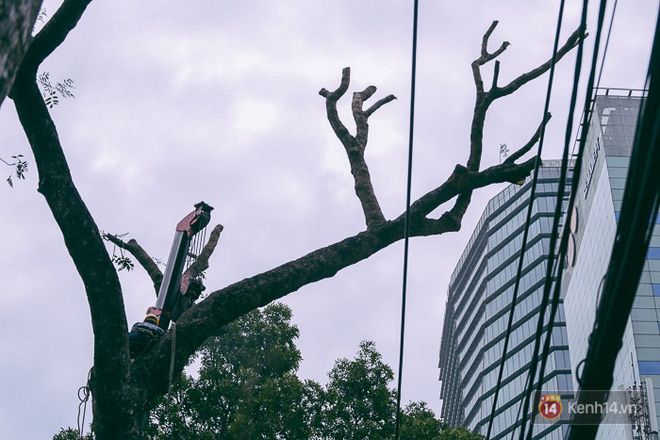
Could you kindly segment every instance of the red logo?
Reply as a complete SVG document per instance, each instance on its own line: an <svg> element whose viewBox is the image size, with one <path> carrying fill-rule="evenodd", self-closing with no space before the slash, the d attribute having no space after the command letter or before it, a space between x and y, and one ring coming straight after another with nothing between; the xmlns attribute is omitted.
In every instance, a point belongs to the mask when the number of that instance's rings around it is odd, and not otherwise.
<svg viewBox="0 0 660 440"><path fill-rule="evenodd" d="M551 420L555 420L559 418L562 411L562 407L561 400L559 395L542 395L539 405L539 412L544 419Z"/></svg>

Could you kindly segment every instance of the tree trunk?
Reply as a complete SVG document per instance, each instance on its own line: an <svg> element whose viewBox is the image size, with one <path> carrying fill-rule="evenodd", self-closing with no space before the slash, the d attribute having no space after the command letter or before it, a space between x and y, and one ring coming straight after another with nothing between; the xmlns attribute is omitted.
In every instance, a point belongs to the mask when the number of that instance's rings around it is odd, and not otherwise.
<svg viewBox="0 0 660 440"><path fill-rule="evenodd" d="M31 33L43 0L3 0L0 4L0 106L11 88L18 69L31 41Z"/></svg>

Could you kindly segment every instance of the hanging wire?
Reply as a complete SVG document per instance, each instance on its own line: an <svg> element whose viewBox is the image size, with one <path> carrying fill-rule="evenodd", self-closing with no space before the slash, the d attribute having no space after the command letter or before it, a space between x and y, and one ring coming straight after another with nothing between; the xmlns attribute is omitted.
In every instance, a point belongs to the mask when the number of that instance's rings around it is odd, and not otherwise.
<svg viewBox="0 0 660 440"><path fill-rule="evenodd" d="M520 284L521 276L531 221L533 202L535 198L537 184L545 133L545 124L542 123L538 147L527 212L520 253L516 278L504 341L502 356L500 363L491 412L487 430L486 438L490 440L499 394L501 387L508 348ZM549 107L552 91L553 82L559 44L559 40L563 19L565 0L562 0L559 9L554 43L546 97L543 114L543 120L545 120Z"/></svg>
<svg viewBox="0 0 660 440"><path fill-rule="evenodd" d="M598 19L590 72L585 95L584 114L582 118L586 123L582 130L579 149L572 180L572 187L566 212L570 213L575 203L582 164L587 137L592 116L592 104L595 80L607 2L607 0L601 0ZM556 278L547 334L541 359L541 366L532 410L538 407L543 384L543 377L549 355L552 330L561 293L561 287L565 258L570 232L568 228L564 228L561 238L558 255L555 261ZM567 123L567 130L565 141L564 158L568 161L568 153L572 128L572 123L575 107L573 106L569 115L570 126ZM558 236L558 227L562 198L558 200L553 227L552 241L551 246L553 246ZM552 287L552 280L546 279L544 290L544 298L549 298ZM533 416L530 421L530 428L526 438L530 440L532 436L534 421ZM588 0L584 0L583 22L586 26L586 12ZM580 72L576 72L577 76L574 82L574 92L576 92ZM605 60L606 54L604 51L601 66L601 74ZM526 402L531 394L532 385L527 391ZM537 344L539 344L541 335L537 335ZM550 267L547 274L551 274Z"/></svg>
<svg viewBox="0 0 660 440"><path fill-rule="evenodd" d="M610 21L603 54L595 89L598 90L600 87L603 69L607 55L612 29L617 7L618 1L619 0L615 0ZM590 116L593 112L589 112Z"/></svg>
<svg viewBox="0 0 660 440"><path fill-rule="evenodd" d="M92 369L89 369L86 385L79 387L77 394L80 402L78 408L77 422L78 434L79 438L83 438L85 424L86 410L87 404L89 400L90 394L90 389L89 384L91 379Z"/></svg>
<svg viewBox="0 0 660 440"><path fill-rule="evenodd" d="M401 403L404 349L407 284L409 245L409 231L411 196L412 172L413 146L414 122L415 95L416 73L417 41L418 19L418 0L414 0L413 23L411 82L411 93L409 127L409 143L407 177L406 210L404 228L404 251L401 311L400 340L399 351L398 373L396 403L395 440L399 440L400 436L401 408Z"/></svg>

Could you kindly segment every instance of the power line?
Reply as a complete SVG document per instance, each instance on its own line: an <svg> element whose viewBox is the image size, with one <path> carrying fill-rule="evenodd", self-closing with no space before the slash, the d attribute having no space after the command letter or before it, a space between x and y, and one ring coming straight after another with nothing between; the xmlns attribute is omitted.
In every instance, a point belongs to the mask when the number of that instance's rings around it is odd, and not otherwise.
<svg viewBox="0 0 660 440"><path fill-rule="evenodd" d="M417 41L418 17L418 0L414 0L413 23L411 75L411 93L409 127L409 143L407 179L406 207L404 229L404 253L402 291L401 314L400 339L396 406L395 439L399 440L400 430L401 401L402 385L405 330L406 303L409 245L409 232L411 197L413 146L415 97L416 71Z"/></svg>
<svg viewBox="0 0 660 440"><path fill-rule="evenodd" d="M514 313L520 286L520 275L522 272L525 252L528 239L532 213L533 201L535 197L539 170L541 163L541 155L543 146L546 124L542 123L532 185L523 235L517 273L504 341L502 357L498 373L498 378L495 389L491 414L490 414L486 438L490 440L491 433L497 407L499 393L501 386L511 332L513 324ZM552 88L559 44L559 38L562 25L565 1L561 0L558 16L547 91L543 114L543 121L548 113L550 100L552 93Z"/></svg>
<svg viewBox="0 0 660 440"><path fill-rule="evenodd" d="M607 1L601 0L592 60L591 69L586 91L584 111L582 119L586 125L582 131L579 150L572 180L569 202L565 212L571 214L575 201L586 141L593 114L593 107L590 102L593 96L595 75L597 64ZM565 257L568 245L569 231L565 226L562 235L558 255L552 270L548 267L547 276L552 273L556 274L554 289L546 339L541 358L541 367L539 371L539 380L532 408L532 415L527 439L531 440L534 426L534 412L539 404L545 370L550 350L550 343L552 335L552 330L561 294L561 287ZM597 89L600 82L603 67L607 56L607 51L616 9L616 2L615 2L609 27L598 76ZM552 289L552 283L547 277L543 296L549 296ZM557 218L553 228L553 243L556 238L555 232L558 232L558 220ZM568 154L569 145L568 132L565 147L565 155ZM556 215L559 211L561 200L558 195L558 203ZM532 387L527 390L529 396Z"/></svg>
<svg viewBox="0 0 660 440"><path fill-rule="evenodd" d="M599 311L590 340L584 367L580 391L591 391L590 400L581 392L578 396L578 404L604 402L613 381L612 375L632 306L638 285L660 202L660 176L657 171L657 165L660 161L660 85L657 78L660 73L660 18L659 14L647 78L648 95L642 104L634 142L620 216L605 283L599 306ZM576 416L571 427L569 440L594 440L599 425L578 425L580 417Z"/></svg>

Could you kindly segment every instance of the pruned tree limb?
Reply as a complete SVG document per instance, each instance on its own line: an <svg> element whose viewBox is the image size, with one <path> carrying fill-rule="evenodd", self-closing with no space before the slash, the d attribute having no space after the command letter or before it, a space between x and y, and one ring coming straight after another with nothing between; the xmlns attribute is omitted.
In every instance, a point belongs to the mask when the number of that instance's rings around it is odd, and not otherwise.
<svg viewBox="0 0 660 440"><path fill-rule="evenodd" d="M351 135L339 118L337 107L337 102L346 92L350 84L350 68L343 68L341 82L339 88L332 93L324 88L318 93L326 99L326 110L328 119L332 128L344 147L348 157L355 184L355 192L361 204L365 218L367 228L371 228L383 223L385 219L374 191L369 171L364 155L368 140L368 134L369 130L368 119L374 112L385 104L395 99L394 95L390 95L378 101L366 111L362 108L365 101L370 98L377 90L375 86L370 86L361 92L354 92L351 107L356 126L356 136Z"/></svg>
<svg viewBox="0 0 660 440"><path fill-rule="evenodd" d="M526 73L522 74L505 86L503 87L492 90L494 95L494 99L509 95L517 90L524 85L537 78L549 70L552 64L552 57L546 61L546 62L534 69ZM578 28L572 33L562 47L558 49L555 62L559 62L562 58L578 45L581 38L585 38L589 35L585 32L583 36L584 29Z"/></svg>
<svg viewBox="0 0 660 440"><path fill-rule="evenodd" d="M133 255L149 276L154 284L154 288L157 295L163 278L163 274L162 272L154 260L135 239L131 239L127 242L112 234L104 234L103 237L115 245L127 251Z"/></svg>
<svg viewBox="0 0 660 440"><path fill-rule="evenodd" d="M311 283L334 276L338 271L365 259L395 242L403 238L405 212L398 217L324 248L315 251L271 270L210 293L208 297L184 313L177 321L177 331L187 335L183 344L177 340L175 359L177 372L183 368L186 361L203 341L217 329L253 309L267 304ZM528 175L534 164L535 158L519 165L511 164L494 166L478 173L463 172L455 173L432 196L435 207L461 194L494 183L519 180ZM149 392L156 395L166 390L171 343L169 333L157 343L153 350L136 362L135 373L141 382L153 385ZM448 213L435 220L426 219L418 203L418 210L411 216L410 231L412 237L434 235L457 230L458 224ZM424 207L430 204L430 196L425 199Z"/></svg>
<svg viewBox="0 0 660 440"><path fill-rule="evenodd" d="M383 98L382 98L375 103L365 111L366 116L368 117L381 107L386 104L398 98L391 94Z"/></svg>
<svg viewBox="0 0 660 440"><path fill-rule="evenodd" d="M489 39L491 35L498 23L496 19L486 31L482 39L482 43L480 57L474 60L471 65L473 74L473 77L478 94L484 93L483 82L480 67L481 66L494 59L506 50L510 44L508 41L504 41L498 49L492 54L488 52L487 48Z"/></svg>
<svg viewBox="0 0 660 440"><path fill-rule="evenodd" d="M504 87L497 87L500 69L499 61L495 64L492 87L489 91L484 90L481 72L481 67L501 54L510 44L505 41L498 50L491 54L487 50L488 41L498 22L494 21L483 36L482 45L480 57L472 62L473 77L476 90L476 99L470 131L470 153L467 164L468 171L479 171L482 156L484 127L486 114L491 104L497 99L511 94L524 85L537 78L549 70L552 64L552 57L546 62L526 73L521 74ZM580 38L587 38L583 29L579 28L572 33L564 44L557 52L555 62L559 61L578 44Z"/></svg>
<svg viewBox="0 0 660 440"><path fill-rule="evenodd" d="M540 124L536 131L527 143L522 147L507 158L503 163L513 163L520 158L525 154L531 150L534 145L538 142L544 129L544 128L552 117L551 113L547 112L543 120Z"/></svg>

